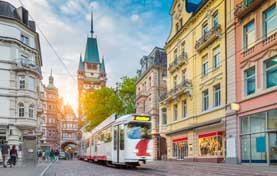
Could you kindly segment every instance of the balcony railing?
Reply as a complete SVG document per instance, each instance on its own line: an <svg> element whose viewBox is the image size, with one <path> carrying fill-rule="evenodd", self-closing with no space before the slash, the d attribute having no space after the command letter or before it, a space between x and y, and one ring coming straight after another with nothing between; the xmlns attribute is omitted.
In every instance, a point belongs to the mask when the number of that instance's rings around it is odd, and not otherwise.
<svg viewBox="0 0 277 176"><path fill-rule="evenodd" d="M217 24L219 25L214 26L198 40L196 41L195 48L198 51L200 51L207 47L210 43L214 41L220 36L221 32L221 25Z"/></svg>
<svg viewBox="0 0 277 176"><path fill-rule="evenodd" d="M187 63L187 54L188 53L184 52L182 54L175 58L173 62L170 64L169 65L168 69L170 72L174 72L176 70L184 64Z"/></svg>
<svg viewBox="0 0 277 176"><path fill-rule="evenodd" d="M267 0L243 0L238 4L236 6L235 11L234 13L237 18L242 18L248 14L252 11L253 11L263 3Z"/></svg>
<svg viewBox="0 0 277 176"><path fill-rule="evenodd" d="M182 81L183 82L179 84L175 87L171 89L170 90L167 94L164 94L160 96L160 102L166 101L172 99L173 99L178 96L182 95L190 91L188 90L191 90L192 86L192 84L190 80L186 79Z"/></svg>
<svg viewBox="0 0 277 176"><path fill-rule="evenodd" d="M17 65L16 69L18 70L22 70L22 69L26 70L31 71L39 75L40 77L41 75L41 70L40 66L36 65L33 61L23 58L21 58L17 60Z"/></svg>
<svg viewBox="0 0 277 176"><path fill-rule="evenodd" d="M146 97L150 94L145 90L138 92L136 96L136 99L139 99L141 97Z"/></svg>

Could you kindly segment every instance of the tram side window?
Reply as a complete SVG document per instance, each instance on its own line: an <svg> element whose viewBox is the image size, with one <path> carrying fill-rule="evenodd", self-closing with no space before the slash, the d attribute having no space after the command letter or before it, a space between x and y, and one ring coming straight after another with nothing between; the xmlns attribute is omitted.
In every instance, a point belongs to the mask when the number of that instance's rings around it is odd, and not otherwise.
<svg viewBox="0 0 277 176"><path fill-rule="evenodd" d="M111 128L107 128L109 129L106 129L103 131L104 135L104 142L106 143L111 142L112 138L111 133Z"/></svg>
<svg viewBox="0 0 277 176"><path fill-rule="evenodd" d="M124 125L122 125L124 124L120 125L120 150L124 150Z"/></svg>
<svg viewBox="0 0 277 176"><path fill-rule="evenodd" d="M118 141L117 136L117 127L114 127L114 150L117 150L117 139Z"/></svg>
<svg viewBox="0 0 277 176"><path fill-rule="evenodd" d="M92 137L91 140L91 145L94 145L94 137Z"/></svg>

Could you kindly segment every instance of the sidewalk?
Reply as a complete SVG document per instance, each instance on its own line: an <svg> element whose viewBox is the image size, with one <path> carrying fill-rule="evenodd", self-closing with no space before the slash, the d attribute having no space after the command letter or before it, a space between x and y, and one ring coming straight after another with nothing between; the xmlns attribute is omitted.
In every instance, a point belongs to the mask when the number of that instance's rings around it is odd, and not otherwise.
<svg viewBox="0 0 277 176"><path fill-rule="evenodd" d="M40 176L40 175L43 171L50 163L46 162L41 162L36 165L32 164L24 164L15 166L11 168L8 166L7 168L3 168L3 167L1 164L0 169L0 176Z"/></svg>

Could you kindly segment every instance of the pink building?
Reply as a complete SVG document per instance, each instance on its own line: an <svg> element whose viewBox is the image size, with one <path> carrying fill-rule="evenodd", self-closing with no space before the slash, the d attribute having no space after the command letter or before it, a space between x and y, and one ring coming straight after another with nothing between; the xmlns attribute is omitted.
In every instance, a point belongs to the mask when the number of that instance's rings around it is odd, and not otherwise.
<svg viewBox="0 0 277 176"><path fill-rule="evenodd" d="M276 4L276 0L235 0L235 23L236 71L236 78L232 84L236 84L236 100L239 105L238 118L237 122L238 128L238 141L237 149L238 160L243 163L269 163L267 164L277 163L277 27Z"/></svg>

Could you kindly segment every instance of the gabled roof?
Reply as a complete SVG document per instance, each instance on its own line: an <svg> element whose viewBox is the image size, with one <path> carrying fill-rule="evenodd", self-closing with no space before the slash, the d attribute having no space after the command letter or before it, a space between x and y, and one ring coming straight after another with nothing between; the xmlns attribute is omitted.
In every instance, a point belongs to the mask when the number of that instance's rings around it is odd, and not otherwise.
<svg viewBox="0 0 277 176"><path fill-rule="evenodd" d="M97 41L97 39L92 37L88 37L87 39L85 55L84 60L84 62L90 63L94 63L98 64L100 63L99 56Z"/></svg>

